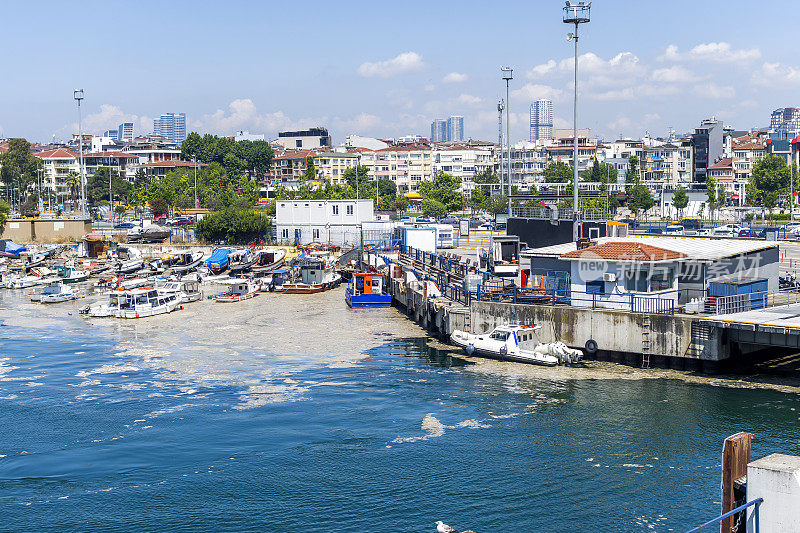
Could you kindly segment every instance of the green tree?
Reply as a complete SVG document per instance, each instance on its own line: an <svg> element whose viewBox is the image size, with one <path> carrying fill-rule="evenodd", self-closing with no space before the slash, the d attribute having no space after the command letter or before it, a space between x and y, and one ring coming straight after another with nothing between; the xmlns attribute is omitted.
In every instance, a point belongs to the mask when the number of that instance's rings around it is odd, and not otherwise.
<svg viewBox="0 0 800 533"><path fill-rule="evenodd" d="M628 203L629 208L633 210L636 213L643 211L645 212L655 205L655 201L647 186L642 183L638 183L630 189Z"/></svg>
<svg viewBox="0 0 800 533"><path fill-rule="evenodd" d="M434 199L428 198L424 198L422 201L422 212L423 216L430 217L437 219L441 218L447 215L447 210L444 204Z"/></svg>
<svg viewBox="0 0 800 533"><path fill-rule="evenodd" d="M252 179L263 178L271 164L274 154L272 149L267 141L236 141L232 139L207 134L202 137L195 132L191 132L182 144L181 149L182 156L186 159L196 157L198 161L208 164L216 163L222 166L229 175L233 176L247 173Z"/></svg>
<svg viewBox="0 0 800 533"><path fill-rule="evenodd" d="M793 164L794 169L789 167L784 158L770 155L759 160L754 164L751 177L747 185L746 191L750 203L772 210L776 206L779 195L789 193L790 175L794 174L794 191L798 190L797 186L800 179L797 172L797 167Z"/></svg>
<svg viewBox="0 0 800 533"><path fill-rule="evenodd" d="M452 176L451 174L439 172L433 180L421 182L419 188L419 193L422 197L435 200L443 204L448 212L459 211L463 206L463 198L460 190L461 182L460 178Z"/></svg>
<svg viewBox="0 0 800 533"><path fill-rule="evenodd" d="M111 174L111 190L113 197L121 199L126 199L132 188L130 184L121 177L117 171L106 167L99 167L92 176L87 179L86 190L88 201L95 204L102 200L109 201L109 171Z"/></svg>
<svg viewBox="0 0 800 533"><path fill-rule="evenodd" d="M314 160L314 156L307 156L305 162L306 160L306 166L301 175L301 181L312 181L318 179L316 173Z"/></svg>
<svg viewBox="0 0 800 533"><path fill-rule="evenodd" d="M36 183L37 177L37 170L42 169L42 161L31 152L30 143L26 140L22 138L13 138L8 141L8 150L0 155L0 180L7 187L18 186L24 199L27 199L32 184Z"/></svg>
<svg viewBox="0 0 800 533"><path fill-rule="evenodd" d="M628 172L626 176L626 183L630 184L638 182L639 176L639 159L637 155L632 155L628 157L629 164L629 168Z"/></svg>
<svg viewBox="0 0 800 533"><path fill-rule="evenodd" d="M4 230L8 217L10 213L10 206L4 201L0 200L0 234L2 234Z"/></svg>
<svg viewBox="0 0 800 533"><path fill-rule="evenodd" d="M688 196L684 187L680 186L674 191L673 196L672 203L674 207L678 210L681 217L684 210L688 206L689 200Z"/></svg>
<svg viewBox="0 0 800 533"><path fill-rule="evenodd" d="M573 167L563 162L551 162L543 171L542 176L545 182L550 183L568 183L573 179L574 175Z"/></svg>
<svg viewBox="0 0 800 533"><path fill-rule="evenodd" d="M592 167L585 170L581 173L581 181L601 183L616 183L617 179L617 170L612 164L600 163L595 157Z"/></svg>
<svg viewBox="0 0 800 533"><path fill-rule="evenodd" d="M491 196L488 200L486 205L486 209L488 212L493 214L506 213L508 208L508 196L501 194L497 194Z"/></svg>
<svg viewBox="0 0 800 533"><path fill-rule="evenodd" d="M271 220L265 213L252 209L227 208L222 210L213 212L206 215L197 223L195 230L198 237L210 242L223 242L229 244L244 244L265 240L271 229Z"/></svg>

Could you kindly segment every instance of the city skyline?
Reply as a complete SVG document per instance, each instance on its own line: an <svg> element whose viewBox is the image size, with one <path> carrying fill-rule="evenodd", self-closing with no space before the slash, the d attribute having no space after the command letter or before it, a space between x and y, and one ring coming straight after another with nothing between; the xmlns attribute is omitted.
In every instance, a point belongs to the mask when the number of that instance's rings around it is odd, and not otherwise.
<svg viewBox="0 0 800 533"><path fill-rule="evenodd" d="M187 113L187 130L228 136L243 129L274 138L279 130L325 125L338 143L348 134L388 137L427 133L434 117L461 114L470 124L468 137L487 140L496 138L496 100L504 94L498 66L509 63L516 71L511 83L512 141L528 139L529 105L541 97L555 102L554 127L571 127L571 46L564 38L569 28L561 22L561 2L510 6L522 15L508 21L505 14L453 8L449 3L438 4L419 17L413 1L397 14L397 23L411 29L402 39L378 30L375 23L385 12L356 2L350 12L308 16L288 7L269 7L270 18L286 21L269 32L255 31L267 7L252 5L211 17L208 9L185 10L179 5L159 5L176 23L174 35L160 35L158 26L146 21L147 1L141 13L130 13L122 6L111 5L51 16L26 5L8 5L6 40L21 51L8 59L7 95L0 105L0 136L24 136L44 143L54 136L65 140L75 131L76 111L70 97L73 88L84 88L84 128L99 133L131 121L137 132L152 132L152 121L166 108ZM666 134L670 128L687 133L701 119L714 116L741 129L768 125L770 113L776 108L795 105L793 90L800 86L800 67L791 55L791 37L770 31L770 17L742 2L717 2L700 5L678 2L635 10L629 5L594 3L591 23L582 28L579 125L602 138ZM108 66L128 81L77 61L54 62L44 73L40 67L54 57L54 44L71 39L74 28L91 28L95 39L111 36L115 29L102 22L121 14L142 30L126 38ZM443 19L467 26L480 22L489 39L480 51L458 61L458 43L442 43L426 34ZM280 54L262 54L291 38L285 29L301 19L314 34L333 44L322 57L309 42ZM186 57L178 64L145 61L139 43L158 36L164 39L163 47ZM184 36L214 29L220 38L204 41ZM747 37L738 38L725 29L743 24L750 28ZM290 72L292 77L274 77L273 72ZM626 20L626 31L619 32L619 20ZM533 19L536 32L528 37ZM357 35L343 29L358 28Z"/></svg>

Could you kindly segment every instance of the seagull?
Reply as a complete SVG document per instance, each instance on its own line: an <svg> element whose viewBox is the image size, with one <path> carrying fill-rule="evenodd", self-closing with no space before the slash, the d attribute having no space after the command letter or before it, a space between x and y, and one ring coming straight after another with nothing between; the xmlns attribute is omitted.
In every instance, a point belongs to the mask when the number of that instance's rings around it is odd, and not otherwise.
<svg viewBox="0 0 800 533"><path fill-rule="evenodd" d="M459 533L455 529L448 525L443 523L442 521L438 521L436 522L437 528L437 533Z"/></svg>

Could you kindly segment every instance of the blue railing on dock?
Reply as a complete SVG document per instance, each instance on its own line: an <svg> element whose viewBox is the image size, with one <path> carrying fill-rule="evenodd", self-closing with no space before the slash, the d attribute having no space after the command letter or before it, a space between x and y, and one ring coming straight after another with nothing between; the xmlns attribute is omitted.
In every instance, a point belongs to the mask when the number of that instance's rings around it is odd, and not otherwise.
<svg viewBox="0 0 800 533"><path fill-rule="evenodd" d="M725 519L740 513L750 507L754 506L753 514L752 516L754 529L753 529L752 533L759 533L759 507L763 502L763 498L757 498L730 511L714 519L686 532L689 533L695 533L701 531L706 527L721 523ZM748 527L747 531L750 531Z"/></svg>

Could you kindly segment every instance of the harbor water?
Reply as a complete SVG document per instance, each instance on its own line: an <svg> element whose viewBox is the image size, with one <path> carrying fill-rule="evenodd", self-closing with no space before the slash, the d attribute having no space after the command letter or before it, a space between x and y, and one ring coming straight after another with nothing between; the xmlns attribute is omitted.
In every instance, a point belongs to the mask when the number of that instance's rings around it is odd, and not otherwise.
<svg viewBox="0 0 800 533"><path fill-rule="evenodd" d="M217 304L205 299L173 314L139 320L87 319L76 313L84 301L47 306L29 303L22 292L0 290L0 531L233 531L435 531L435 520L480 533L510 531L683 531L719 514L720 458L723 438L738 431L754 432L753 457L775 452L800 454L797 429L800 410L797 389L591 362L587 368L543 368L466 358L433 340L396 309L349 310L341 289L317 295L264 294L237 304Z"/></svg>

